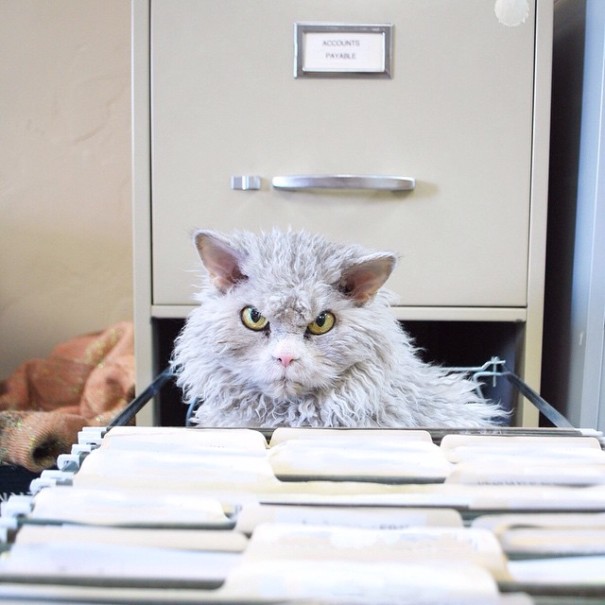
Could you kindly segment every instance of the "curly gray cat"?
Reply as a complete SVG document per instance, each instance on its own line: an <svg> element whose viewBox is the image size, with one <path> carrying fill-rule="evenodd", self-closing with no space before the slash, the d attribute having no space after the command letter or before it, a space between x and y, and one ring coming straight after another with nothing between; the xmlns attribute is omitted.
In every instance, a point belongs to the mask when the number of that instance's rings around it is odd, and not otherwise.
<svg viewBox="0 0 605 605"><path fill-rule="evenodd" d="M276 230L259 234L244 231L225 234L202 229L194 234L194 242L205 270L196 308L191 312L175 344L172 365L187 402L202 401L192 421L200 427L375 427L476 428L501 424L508 414L499 406L478 396L472 381L421 360L411 339L395 318L390 305L392 297L383 286L398 262L395 253L369 251L360 246L332 242L314 233Z"/></svg>

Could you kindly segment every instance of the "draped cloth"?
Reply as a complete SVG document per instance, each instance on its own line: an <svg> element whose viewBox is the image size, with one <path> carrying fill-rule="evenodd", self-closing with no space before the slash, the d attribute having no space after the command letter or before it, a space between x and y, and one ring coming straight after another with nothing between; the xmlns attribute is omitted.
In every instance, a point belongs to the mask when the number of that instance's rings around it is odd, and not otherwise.
<svg viewBox="0 0 605 605"><path fill-rule="evenodd" d="M133 327L130 322L121 322L97 333L82 335L57 345L46 359L33 359L25 362L7 379L0 382L0 462L19 465L35 472L54 466L58 454L69 452L76 441L78 432L85 426L104 426L127 405L134 395L134 346Z"/></svg>

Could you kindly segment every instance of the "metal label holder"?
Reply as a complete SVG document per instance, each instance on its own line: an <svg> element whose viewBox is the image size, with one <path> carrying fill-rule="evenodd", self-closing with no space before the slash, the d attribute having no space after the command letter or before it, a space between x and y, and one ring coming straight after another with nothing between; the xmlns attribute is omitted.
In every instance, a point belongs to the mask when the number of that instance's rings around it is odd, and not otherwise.
<svg viewBox="0 0 605 605"><path fill-rule="evenodd" d="M294 33L294 78L392 78L392 50L393 26L389 24L361 25L303 23L296 23Z"/></svg>

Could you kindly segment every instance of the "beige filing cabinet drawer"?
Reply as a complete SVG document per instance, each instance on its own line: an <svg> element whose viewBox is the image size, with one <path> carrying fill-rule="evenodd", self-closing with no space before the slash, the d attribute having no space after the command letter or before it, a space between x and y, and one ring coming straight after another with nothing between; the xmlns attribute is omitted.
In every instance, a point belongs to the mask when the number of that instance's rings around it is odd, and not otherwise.
<svg viewBox="0 0 605 605"><path fill-rule="evenodd" d="M151 6L151 75L153 190L153 304L183 304L191 301L193 278L187 270L198 266L188 235L195 227L268 229L274 226L302 228L325 233L331 237L398 251L402 261L389 283L404 305L524 307L527 303L527 277L532 133L535 11L532 7L524 23L512 28L499 21L491 0L341 0L153 0ZM294 77L294 23L392 24L392 77ZM362 191L283 191L272 188L272 177L298 174L396 175L416 179L415 190L401 193ZM231 190L231 176L260 176L260 190Z"/></svg>
<svg viewBox="0 0 605 605"><path fill-rule="evenodd" d="M193 302L200 264L190 239L194 228L241 229L301 228L324 233L330 238L398 252L401 261L387 285L399 295L395 314L401 319L521 322L520 373L535 387L539 380L545 238L552 26L552 0L216 0L133 0L135 298L140 386L156 372L148 361L154 353L152 318L184 317ZM301 175L408 178L415 186L403 192L373 188L325 189L312 186L297 190L277 188L281 178ZM333 63L327 53L354 43L360 33L369 35L379 50L361 46L361 56L350 58L360 73L350 73L346 57ZM336 34L326 26L343 26Z"/></svg>

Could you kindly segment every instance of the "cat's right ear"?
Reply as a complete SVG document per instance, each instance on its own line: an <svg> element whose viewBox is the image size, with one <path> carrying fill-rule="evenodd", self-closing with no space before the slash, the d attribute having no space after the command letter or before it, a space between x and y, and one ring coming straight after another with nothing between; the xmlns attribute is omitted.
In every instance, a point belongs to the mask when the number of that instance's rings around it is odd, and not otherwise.
<svg viewBox="0 0 605 605"><path fill-rule="evenodd" d="M205 231L199 230L194 235L194 242L203 264L210 275L212 282L218 290L225 293L240 281L247 279L247 276L242 273L240 266L241 266L242 254L231 246L231 244L212 231Z"/></svg>

